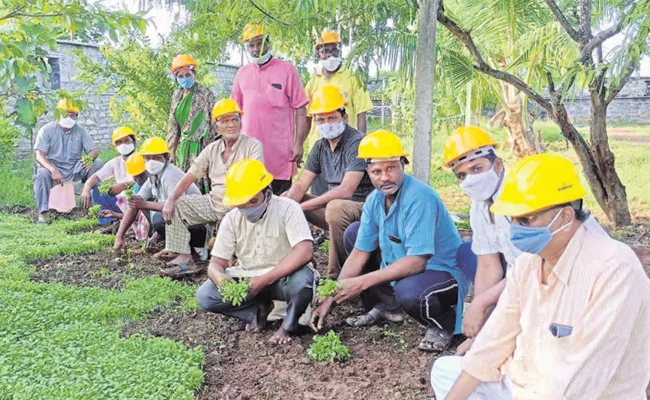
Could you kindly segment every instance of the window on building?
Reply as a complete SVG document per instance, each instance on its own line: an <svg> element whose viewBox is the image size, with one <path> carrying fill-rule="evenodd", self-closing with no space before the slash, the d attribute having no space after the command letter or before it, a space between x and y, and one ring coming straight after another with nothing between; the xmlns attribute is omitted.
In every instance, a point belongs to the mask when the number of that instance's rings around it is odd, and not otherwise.
<svg viewBox="0 0 650 400"><path fill-rule="evenodd" d="M60 69L59 58L55 58L49 57L47 61L51 68L50 79L50 85L52 90L56 90L61 88L61 80Z"/></svg>
<svg viewBox="0 0 650 400"><path fill-rule="evenodd" d="M644 96L650 96L650 80L646 80L645 82L646 88L645 86L645 91Z"/></svg>

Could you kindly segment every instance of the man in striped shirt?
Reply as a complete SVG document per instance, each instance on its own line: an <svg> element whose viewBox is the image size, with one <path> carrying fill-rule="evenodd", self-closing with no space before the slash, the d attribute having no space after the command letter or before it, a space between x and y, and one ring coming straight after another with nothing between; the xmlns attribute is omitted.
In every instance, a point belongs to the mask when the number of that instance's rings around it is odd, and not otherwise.
<svg viewBox="0 0 650 400"><path fill-rule="evenodd" d="M540 154L523 159L516 163L506 176L502 193L490 208L492 212L508 217L511 223L510 234L512 243L523 252L507 276L505 287L495 309L465 357L453 356L440 358L434 363L431 379L437 399L603 399L646 400L645 392L650 376L650 282L634 252L627 246L583 223L589 216L582 208L582 200L586 193L580 182L575 166L568 160L553 154Z"/></svg>

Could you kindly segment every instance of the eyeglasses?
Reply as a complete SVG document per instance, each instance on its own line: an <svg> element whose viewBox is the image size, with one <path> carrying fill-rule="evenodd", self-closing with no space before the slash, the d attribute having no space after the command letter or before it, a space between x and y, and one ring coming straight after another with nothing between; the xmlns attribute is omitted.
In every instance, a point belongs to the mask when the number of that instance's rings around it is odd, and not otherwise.
<svg viewBox="0 0 650 400"><path fill-rule="evenodd" d="M331 55L333 57L339 57L341 54L341 49L337 47L333 48L330 48L322 47L318 49L318 54L322 56L327 56Z"/></svg>
<svg viewBox="0 0 650 400"><path fill-rule="evenodd" d="M554 207L549 209L548 209L535 214L529 216L515 217L506 217L506 218L510 224L515 223L522 226L530 226L531 222L533 221L542 215L552 210L555 210L559 207Z"/></svg>

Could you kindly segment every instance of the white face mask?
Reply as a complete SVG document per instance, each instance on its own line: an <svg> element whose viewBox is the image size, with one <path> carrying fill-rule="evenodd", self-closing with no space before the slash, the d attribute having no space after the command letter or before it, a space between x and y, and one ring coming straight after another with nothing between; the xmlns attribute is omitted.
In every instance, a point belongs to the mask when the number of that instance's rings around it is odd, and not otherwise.
<svg viewBox="0 0 650 400"><path fill-rule="evenodd" d="M499 182L500 178L499 174L496 172L493 165L490 170L476 174L468 174L465 179L460 185L462 191L475 201L485 201L494 195L498 188L497 186Z"/></svg>
<svg viewBox="0 0 650 400"><path fill-rule="evenodd" d="M271 49L269 49L266 54L262 55L259 57L255 57L251 56L251 61L260 65L266 64L269 61L273 54Z"/></svg>
<svg viewBox="0 0 650 400"><path fill-rule="evenodd" d="M319 63L325 70L332 72L337 70L341 64L341 58L339 57L329 57L328 59L324 60L320 60Z"/></svg>
<svg viewBox="0 0 650 400"><path fill-rule="evenodd" d="M130 154L134 151L135 147L133 143L124 143L126 144L122 144L118 145L116 149L117 149L118 153L124 156L126 156Z"/></svg>
<svg viewBox="0 0 650 400"><path fill-rule="evenodd" d="M77 121L74 119L70 117L65 116L60 118L59 123L61 127L66 129L70 129L74 127Z"/></svg>
<svg viewBox="0 0 650 400"><path fill-rule="evenodd" d="M335 124L325 123L316 125L316 129L319 135L324 138L330 140L335 139L341 135L345 129L345 121L341 120L340 122Z"/></svg>
<svg viewBox="0 0 650 400"><path fill-rule="evenodd" d="M152 175L157 175L162 171L165 166L165 164L166 163L155 160L150 160L145 162L145 169Z"/></svg>

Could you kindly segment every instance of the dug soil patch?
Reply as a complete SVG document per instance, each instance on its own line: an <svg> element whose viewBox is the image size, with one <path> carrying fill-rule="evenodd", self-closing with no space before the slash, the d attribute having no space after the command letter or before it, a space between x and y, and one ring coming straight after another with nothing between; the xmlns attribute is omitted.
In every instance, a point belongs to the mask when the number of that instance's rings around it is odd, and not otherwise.
<svg viewBox="0 0 650 400"><path fill-rule="evenodd" d="M32 282L54 282L79 286L91 286L109 289L119 289L123 287L125 277L140 278L158 274L159 269L164 266L163 262L154 259L148 254L138 254L138 250L123 254L119 254L109 250L81 255L68 255L46 260L40 260L34 263L35 269L31 275Z"/></svg>

